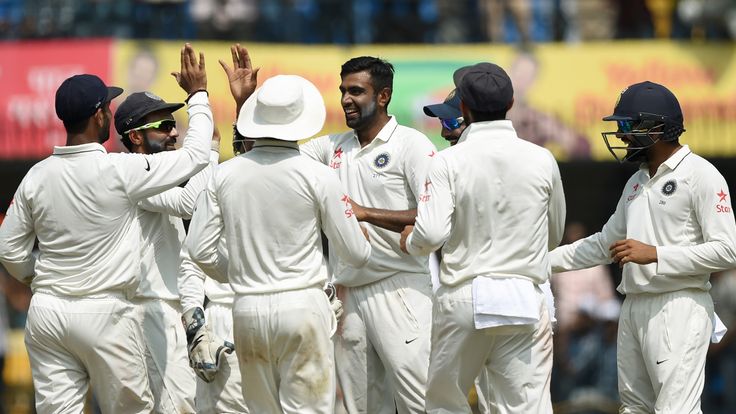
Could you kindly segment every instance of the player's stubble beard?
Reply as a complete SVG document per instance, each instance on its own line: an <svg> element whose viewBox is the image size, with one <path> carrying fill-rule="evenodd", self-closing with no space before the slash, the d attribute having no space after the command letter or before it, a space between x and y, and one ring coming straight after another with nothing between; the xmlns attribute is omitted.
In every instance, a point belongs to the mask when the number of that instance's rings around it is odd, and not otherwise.
<svg viewBox="0 0 736 414"><path fill-rule="evenodd" d="M147 131L144 131L143 136L143 149L146 154L153 154L166 151L170 151L176 149L172 146L168 145L171 140L170 138L160 141L155 141L150 139Z"/></svg>
<svg viewBox="0 0 736 414"><path fill-rule="evenodd" d="M367 105L363 107L356 105L360 113L360 117L353 119L346 119L346 123L348 127L355 130L359 130L366 127L371 124L376 117L377 113L377 102L374 97Z"/></svg>
<svg viewBox="0 0 736 414"><path fill-rule="evenodd" d="M105 142L109 139L110 133L110 117L107 112L105 112L103 120L103 124L98 134L98 142L101 144Z"/></svg>

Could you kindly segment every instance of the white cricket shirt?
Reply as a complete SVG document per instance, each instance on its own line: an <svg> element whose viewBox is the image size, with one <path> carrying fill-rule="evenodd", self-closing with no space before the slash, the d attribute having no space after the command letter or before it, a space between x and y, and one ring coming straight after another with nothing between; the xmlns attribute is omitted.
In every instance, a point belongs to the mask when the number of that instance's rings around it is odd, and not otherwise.
<svg viewBox="0 0 736 414"><path fill-rule="evenodd" d="M262 138L257 140L252 150L219 165L197 205L185 244L192 261L216 280L228 280L236 294L259 294L309 288L322 288L327 278L320 270L323 258L320 230L324 231L330 242L331 250L352 266L359 267L368 262L372 248L363 235L338 178L327 167L301 155L297 143ZM217 253L218 240L225 233L228 259Z"/></svg>
<svg viewBox="0 0 736 414"><path fill-rule="evenodd" d="M208 166L190 179L184 187L176 187L141 201L138 217L142 232L141 257L141 279L136 293L136 297L179 301L177 283L180 265L180 257L181 247L185 234L182 218L189 219L192 215L197 198L206 186L219 159L219 153L215 151L210 151L210 162Z"/></svg>
<svg viewBox="0 0 736 414"><path fill-rule="evenodd" d="M670 292L690 288L710 290L710 272L736 267L736 227L731 205L730 193L725 180L712 164L695 154L685 145L658 167L655 175L650 178L648 168L644 165L628 180L614 213L600 232L554 250L551 254L551 261L554 272L573 270L611 262L609 247L617 240L633 239L657 247L658 262L645 265L628 263L623 266L622 281L617 290L623 294Z"/></svg>
<svg viewBox="0 0 736 414"><path fill-rule="evenodd" d="M31 281L32 290L72 296L88 296L113 292L123 293L132 296L140 278L141 232L138 216L138 201L173 187L203 169L208 163L213 126L212 115L206 93L200 92L191 97L188 108L190 126L181 149L152 155L109 153L98 143L55 147L52 155L34 166L22 180L0 229L0 261L13 276L22 281ZM36 261L31 254L34 238L38 238L40 254Z"/></svg>
<svg viewBox="0 0 736 414"><path fill-rule="evenodd" d="M418 131L398 124L392 115L388 122L369 145L362 148L354 131L316 138L300 146L302 153L328 166L336 172L351 198L364 207L392 210L407 210L417 208L417 198L423 189L423 181L428 167L433 157L437 154L436 149L426 136ZM366 223L360 223L368 229L373 252L370 263L359 269L335 258L330 250L330 263L335 283L350 286L357 286L374 282L399 273L413 273L429 275L428 257L408 256L400 250L398 233Z"/></svg>
<svg viewBox="0 0 736 414"><path fill-rule="evenodd" d="M497 278L520 278L542 285L550 276L548 251L559 244L562 237L566 212L564 194L557 163L549 151L518 137L510 120L473 123L466 128L457 145L444 150L435 157L420 197L416 226L407 241L407 249L413 254L426 255L442 246L441 283L454 286L478 276Z"/></svg>

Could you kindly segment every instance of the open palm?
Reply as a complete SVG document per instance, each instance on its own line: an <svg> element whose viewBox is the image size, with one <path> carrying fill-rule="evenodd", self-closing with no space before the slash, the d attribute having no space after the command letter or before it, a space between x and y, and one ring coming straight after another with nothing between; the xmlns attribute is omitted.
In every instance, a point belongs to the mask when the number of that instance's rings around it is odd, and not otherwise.
<svg viewBox="0 0 736 414"><path fill-rule="evenodd" d="M260 68L253 69L250 57L246 48L238 44L231 46L231 51L233 63L233 68L229 67L223 60L219 61L227 76L232 96L236 101L238 112L245 101L252 95L256 88L257 84L257 75Z"/></svg>

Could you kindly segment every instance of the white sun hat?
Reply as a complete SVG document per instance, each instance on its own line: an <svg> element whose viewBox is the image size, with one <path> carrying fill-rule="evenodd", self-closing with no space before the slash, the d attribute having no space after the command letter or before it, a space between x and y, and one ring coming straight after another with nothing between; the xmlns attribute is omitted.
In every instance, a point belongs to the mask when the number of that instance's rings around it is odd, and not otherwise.
<svg viewBox="0 0 736 414"><path fill-rule="evenodd" d="M324 101L318 89L309 81L297 75L277 75L266 80L246 101L240 111L236 125L239 133L248 138L273 138L286 141L296 141L312 137L321 131L325 122L326 112Z"/></svg>

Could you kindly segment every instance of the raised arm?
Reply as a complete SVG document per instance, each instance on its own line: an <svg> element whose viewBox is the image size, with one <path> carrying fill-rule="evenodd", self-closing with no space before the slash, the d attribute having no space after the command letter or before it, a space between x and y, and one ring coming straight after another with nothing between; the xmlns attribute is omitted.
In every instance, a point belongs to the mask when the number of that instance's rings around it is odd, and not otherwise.
<svg viewBox="0 0 736 414"><path fill-rule="evenodd" d="M207 84L204 55L200 53L199 62L191 45L187 44L181 50L181 72L172 73L181 87L189 96L186 101L188 105L189 127L181 149L149 155L133 154L110 154L112 162L131 200L138 201L171 188L191 177L209 164L210 146L214 125L206 90Z"/></svg>
<svg viewBox="0 0 736 414"><path fill-rule="evenodd" d="M166 191L143 200L139 203L139 207L149 211L167 214L186 219L190 219L193 213L195 204L198 197L205 188L212 175L213 169L217 166L219 159L219 151L215 150L216 144L219 149L220 137L216 127L213 135L212 146L213 150L210 153L210 157L208 166L188 180L187 184L183 187L175 187Z"/></svg>

